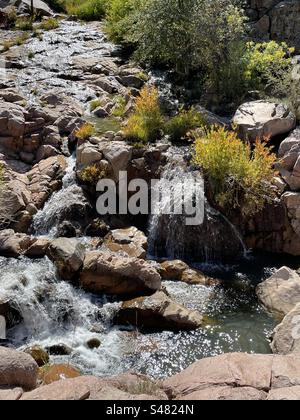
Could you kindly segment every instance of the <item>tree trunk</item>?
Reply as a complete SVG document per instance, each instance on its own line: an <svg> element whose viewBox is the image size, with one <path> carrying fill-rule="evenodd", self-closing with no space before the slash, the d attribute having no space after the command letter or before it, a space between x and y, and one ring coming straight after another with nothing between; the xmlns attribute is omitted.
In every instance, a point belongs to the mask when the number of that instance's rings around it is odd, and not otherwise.
<svg viewBox="0 0 300 420"><path fill-rule="evenodd" d="M34 14L34 0L31 0L31 15L33 18Z"/></svg>

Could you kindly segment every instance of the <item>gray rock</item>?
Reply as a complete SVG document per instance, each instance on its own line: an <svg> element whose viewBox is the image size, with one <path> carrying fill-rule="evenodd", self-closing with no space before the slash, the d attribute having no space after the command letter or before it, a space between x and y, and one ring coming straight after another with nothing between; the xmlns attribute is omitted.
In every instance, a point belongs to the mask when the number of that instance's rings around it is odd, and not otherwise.
<svg viewBox="0 0 300 420"><path fill-rule="evenodd" d="M273 353L280 354L300 353L300 303L298 303L285 317L282 322L282 323L277 326L274 332L273 339L271 346Z"/></svg>
<svg viewBox="0 0 300 420"><path fill-rule="evenodd" d="M56 267L61 278L65 280L73 280L78 274L83 265L85 250L84 246L75 239L59 238L52 241L47 251L48 257L52 260Z"/></svg>
<svg viewBox="0 0 300 420"><path fill-rule="evenodd" d="M265 136L273 137L278 135L287 134L296 127L296 118L286 105L260 100L261 101L256 101L245 103L239 107L234 117L232 123L236 126L239 133L242 138L249 141L254 142L257 138L261 138Z"/></svg>
<svg viewBox="0 0 300 420"><path fill-rule="evenodd" d="M177 331L184 330L194 330L200 328L203 323L203 319L200 313L196 311L190 310L178 304L171 299L162 291L158 291L153 296L137 298L131 301L125 301L115 317L114 321L116 324L127 325L131 325L142 329L167 330Z"/></svg>
<svg viewBox="0 0 300 420"><path fill-rule="evenodd" d="M124 257L96 251L86 252L83 269L80 278L80 283L83 288L88 291L98 293L104 293L118 295L137 295L150 294L158 290L161 286L161 280L160 276L156 270L151 264L141 259L136 258Z"/></svg>
<svg viewBox="0 0 300 420"><path fill-rule="evenodd" d="M296 272L287 267L283 267L277 271L268 279L256 287L257 295L259 299L267 309L281 319L287 315L294 307L298 303L300 303L300 277Z"/></svg>

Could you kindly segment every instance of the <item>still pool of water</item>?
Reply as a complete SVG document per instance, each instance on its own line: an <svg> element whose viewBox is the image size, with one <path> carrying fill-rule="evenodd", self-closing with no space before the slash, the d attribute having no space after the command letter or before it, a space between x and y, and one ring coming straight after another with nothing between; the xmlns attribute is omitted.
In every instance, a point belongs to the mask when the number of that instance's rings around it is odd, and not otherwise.
<svg viewBox="0 0 300 420"><path fill-rule="evenodd" d="M108 131L117 132L121 130L121 124L119 120L113 117L109 117L104 119L102 118L97 117L91 114L86 114L85 116L85 120L94 125L95 129L95 134L98 135L102 135Z"/></svg>

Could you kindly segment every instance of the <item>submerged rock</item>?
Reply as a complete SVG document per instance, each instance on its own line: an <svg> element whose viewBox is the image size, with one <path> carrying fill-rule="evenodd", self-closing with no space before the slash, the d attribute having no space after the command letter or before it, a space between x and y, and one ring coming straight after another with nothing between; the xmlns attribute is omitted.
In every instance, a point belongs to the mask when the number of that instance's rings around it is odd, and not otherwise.
<svg viewBox="0 0 300 420"><path fill-rule="evenodd" d="M49 354L44 349L39 346L32 346L24 350L24 352L30 355L36 362L39 367L41 367L49 363L50 357L49 359Z"/></svg>
<svg viewBox="0 0 300 420"><path fill-rule="evenodd" d="M292 310L296 304L300 302L300 278L296 271L294 271L287 267L283 267L275 272L270 278L258 285L256 290L258 298L267 309L281 319L287 315Z"/></svg>
<svg viewBox="0 0 300 420"><path fill-rule="evenodd" d="M203 319L200 313L187 309L173 301L162 291L158 291L153 295L149 297L143 297L135 299L131 301L124 302L121 308L115 317L114 322L121 325L131 325L142 329L167 330L177 331L184 330L193 330L201 327L203 323Z"/></svg>
<svg viewBox="0 0 300 420"><path fill-rule="evenodd" d="M236 126L239 133L242 138L249 141L254 142L257 138L261 138L265 136L273 137L278 135L287 134L296 127L296 118L286 105L262 100L245 103L240 106L235 115L232 122Z"/></svg>
<svg viewBox="0 0 300 420"><path fill-rule="evenodd" d="M64 380L71 378L76 378L80 376L81 376L81 374L79 370L74 367L70 365L60 364L54 364L56 365L46 366L44 368L40 369L39 378L45 386L46 385L47 385L57 381Z"/></svg>
<svg viewBox="0 0 300 420"><path fill-rule="evenodd" d="M154 267L149 263L141 259L130 257L124 257L96 251L86 253L82 272L80 276L80 284L85 290L96 293L103 293L119 295L134 295L151 294L160 288L161 284L161 280L160 276Z"/></svg>
<svg viewBox="0 0 300 420"><path fill-rule="evenodd" d="M91 349L95 349L100 347L101 345L101 341L97 338L91 338L91 339L87 341L87 344L86 342L88 348Z"/></svg>
<svg viewBox="0 0 300 420"><path fill-rule="evenodd" d="M52 356L67 356L71 355L73 350L71 348L64 344L56 344L48 347L46 347L47 352Z"/></svg>

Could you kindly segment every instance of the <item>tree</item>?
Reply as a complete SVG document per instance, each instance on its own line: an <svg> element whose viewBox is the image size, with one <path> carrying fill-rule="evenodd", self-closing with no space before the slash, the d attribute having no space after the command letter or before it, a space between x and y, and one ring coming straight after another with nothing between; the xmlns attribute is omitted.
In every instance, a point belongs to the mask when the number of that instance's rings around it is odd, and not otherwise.
<svg viewBox="0 0 300 420"><path fill-rule="evenodd" d="M177 73L185 77L195 70L213 73L226 62L231 45L242 38L245 30L245 18L240 7L240 0L147 0L140 12L139 17L127 37L132 39L138 46L136 56L139 60L153 64L165 64L171 67Z"/></svg>

